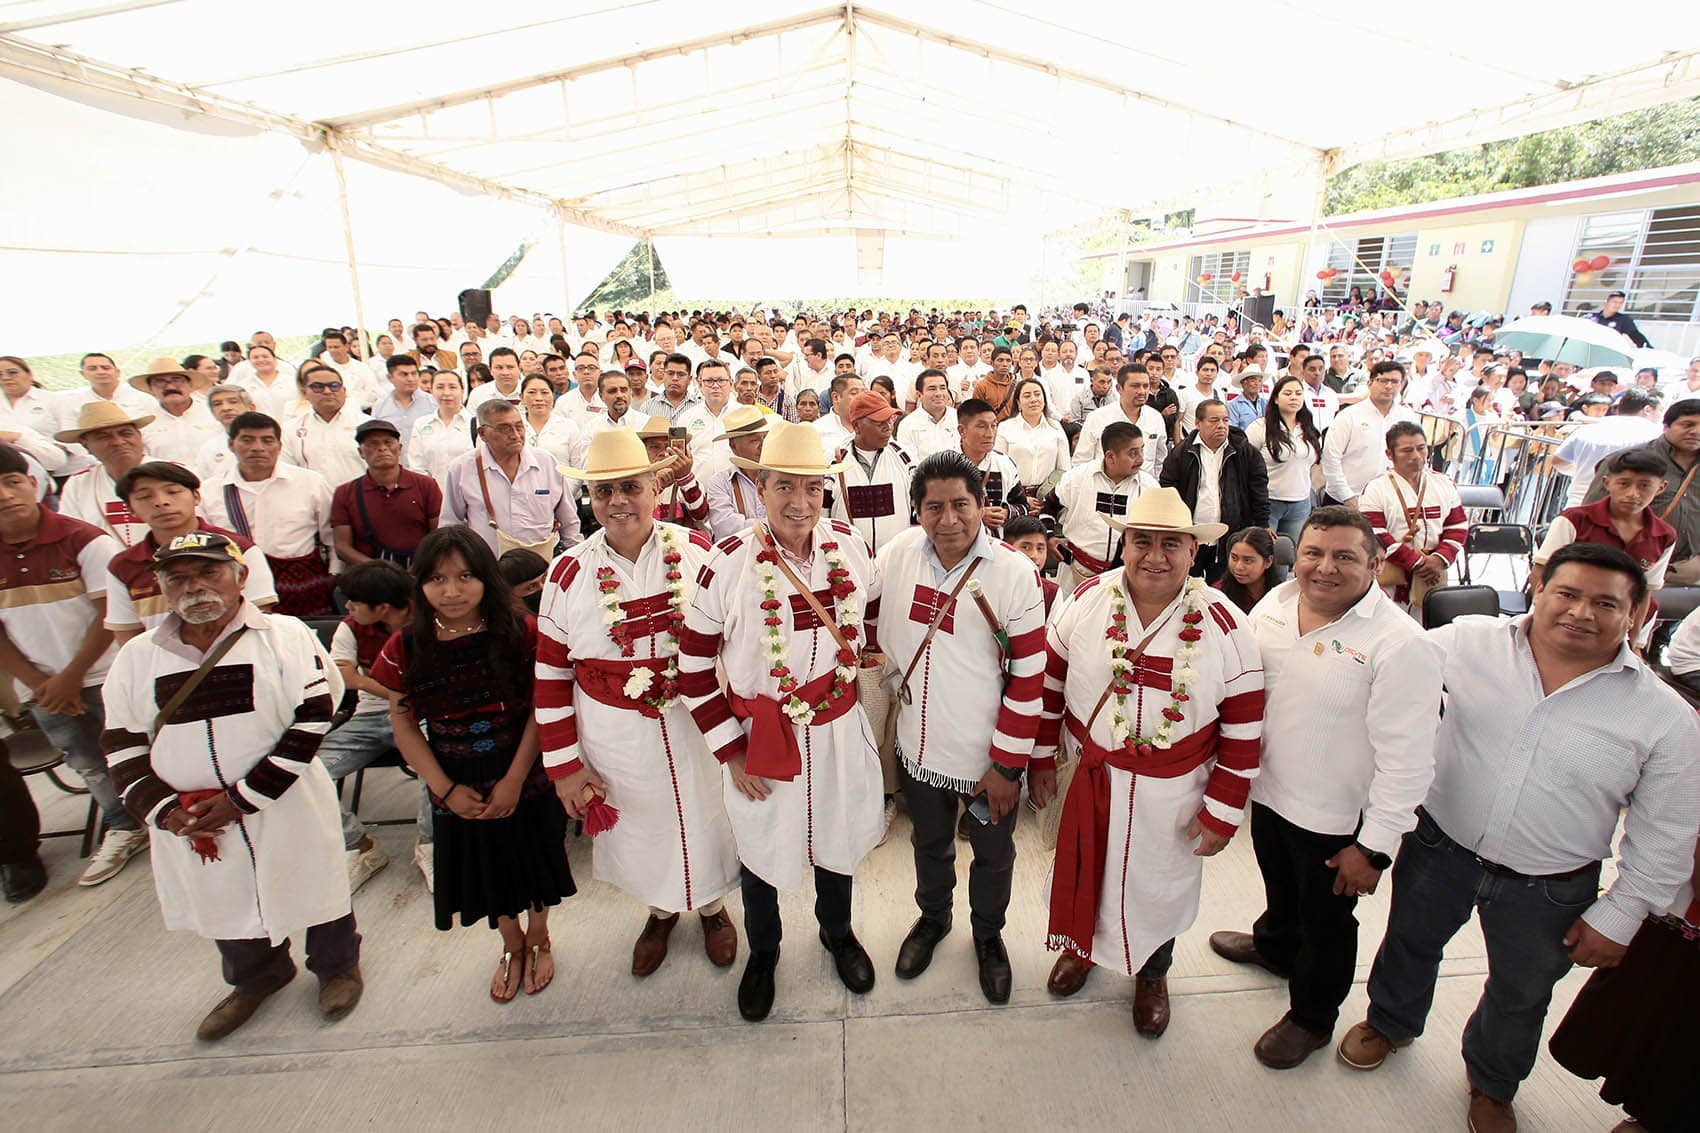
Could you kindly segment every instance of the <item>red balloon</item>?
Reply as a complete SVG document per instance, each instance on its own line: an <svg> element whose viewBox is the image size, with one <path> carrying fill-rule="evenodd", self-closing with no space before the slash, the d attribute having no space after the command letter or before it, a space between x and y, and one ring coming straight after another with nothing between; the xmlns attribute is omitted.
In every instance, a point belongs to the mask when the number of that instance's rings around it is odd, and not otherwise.
<svg viewBox="0 0 1700 1133"><path fill-rule="evenodd" d="M1331 277L1331 274L1326 268L1315 273L1318 280L1325 281Z"/></svg>
<svg viewBox="0 0 1700 1133"><path fill-rule="evenodd" d="M1604 255L1600 255L1593 258L1589 263L1590 268L1595 271L1601 271L1611 265L1611 257Z"/></svg>
<svg viewBox="0 0 1700 1133"><path fill-rule="evenodd" d="M1214 276L1210 273L1204 273L1199 276L1200 282L1207 283L1213 280Z"/></svg>
<svg viewBox="0 0 1700 1133"><path fill-rule="evenodd" d="M1572 264L1574 273L1582 273L1591 270L1592 265L1590 260L1582 259L1578 259Z"/></svg>
<svg viewBox="0 0 1700 1133"><path fill-rule="evenodd" d="M1384 270L1380 273L1379 277L1384 283L1391 284L1394 278L1392 271Z"/></svg>
<svg viewBox="0 0 1700 1133"><path fill-rule="evenodd" d="M1242 279L1241 273L1236 271L1230 276L1231 282L1238 282Z"/></svg>

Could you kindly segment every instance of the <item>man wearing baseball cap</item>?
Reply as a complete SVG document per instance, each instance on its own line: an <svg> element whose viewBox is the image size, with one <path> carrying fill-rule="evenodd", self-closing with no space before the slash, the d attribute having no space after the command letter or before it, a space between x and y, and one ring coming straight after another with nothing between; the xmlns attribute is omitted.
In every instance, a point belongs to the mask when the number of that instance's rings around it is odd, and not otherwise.
<svg viewBox="0 0 1700 1133"><path fill-rule="evenodd" d="M156 840L153 857L155 884L167 929L191 930L217 943L225 978L234 988L201 1022L196 1036L205 1042L221 1039L246 1022L267 998L289 983L297 972L289 951L290 933L306 930L307 968L319 977L318 1005L325 1020L341 1019L358 1003L363 988L335 789L317 754L343 685L312 630L296 618L263 614L241 595L247 572L242 553L228 535L194 530L161 547L151 561L171 611L163 623L125 644L108 674L102 748L125 809L134 819L171 836Z"/></svg>
<svg viewBox="0 0 1700 1133"><path fill-rule="evenodd" d="M876 554L885 543L910 526L909 488L913 465L911 454L891 439L898 412L883 394L875 389L857 393L849 400L847 417L852 436L832 456L832 463L845 467L826 483L831 517L851 522Z"/></svg>
<svg viewBox="0 0 1700 1133"><path fill-rule="evenodd" d="M407 567L424 536L437 527L442 504L442 489L432 477L401 467L401 432L391 420L375 418L363 421L355 429L355 440L367 472L336 487L332 497L331 523L336 551L343 564L352 565L372 559L388 559Z"/></svg>

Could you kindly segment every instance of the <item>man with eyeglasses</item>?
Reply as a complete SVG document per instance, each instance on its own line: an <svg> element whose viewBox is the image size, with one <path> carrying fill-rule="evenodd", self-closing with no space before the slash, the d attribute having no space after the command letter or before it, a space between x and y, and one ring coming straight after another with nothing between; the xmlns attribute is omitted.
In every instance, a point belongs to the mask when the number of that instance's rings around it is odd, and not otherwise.
<svg viewBox="0 0 1700 1133"><path fill-rule="evenodd" d="M596 356L582 351L571 360L571 387L557 398L555 411L563 414L577 425L582 433L588 433L593 422L606 417L606 407L599 396L598 386L603 370Z"/></svg>
<svg viewBox="0 0 1700 1133"><path fill-rule="evenodd" d="M1341 410L1332 423L1324 442L1321 463L1325 479L1324 504L1342 504L1356 508L1359 496L1371 481L1387 471L1386 437L1388 429L1397 421L1416 421L1415 413L1398 399L1405 377L1403 363L1385 360L1374 367L1367 383L1367 395L1364 400Z"/></svg>
<svg viewBox="0 0 1700 1133"><path fill-rule="evenodd" d="M369 417L347 403L347 389L339 373L323 364L307 363L300 372L308 407L283 421L283 457L292 464L319 472L333 488L361 475L366 470L355 439L355 430Z"/></svg>
<svg viewBox="0 0 1700 1133"><path fill-rule="evenodd" d="M546 559L553 558L557 543L569 546L579 543L581 528L574 497L554 458L538 447L526 444L526 425L519 408L499 399L482 404L477 412L479 444L450 463L443 487L443 521L465 524L484 539L498 557L512 548L530 549Z"/></svg>
<svg viewBox="0 0 1700 1133"><path fill-rule="evenodd" d="M693 387L692 376L693 364L691 359L681 351L667 356L662 371L662 393L650 398L639 407L639 411L648 416L661 416L675 423L680 415L700 402L701 396Z"/></svg>
<svg viewBox="0 0 1700 1133"><path fill-rule="evenodd" d="M717 450L712 441L724 431L724 419L736 405L732 398L732 377L726 364L718 359L711 359L697 367L697 384L701 400L683 410L672 418L672 425L686 428L699 479L706 480L727 466L725 450Z"/></svg>

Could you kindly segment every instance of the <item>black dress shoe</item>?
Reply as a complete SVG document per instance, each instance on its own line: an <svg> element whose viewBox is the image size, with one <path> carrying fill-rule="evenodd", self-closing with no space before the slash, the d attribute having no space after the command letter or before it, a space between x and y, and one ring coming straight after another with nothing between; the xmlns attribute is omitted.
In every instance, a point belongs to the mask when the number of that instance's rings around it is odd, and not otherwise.
<svg viewBox="0 0 1700 1133"><path fill-rule="evenodd" d="M756 1022L764 1020L770 1013L775 994L775 974L779 953L777 949L772 952L751 951L738 991L738 1003L740 1015L747 1021Z"/></svg>
<svg viewBox="0 0 1700 1133"><path fill-rule="evenodd" d="M929 965L936 946L950 931L950 923L937 921L924 916L917 919L900 947L895 969L896 975L902 979L912 979L923 973Z"/></svg>
<svg viewBox="0 0 1700 1133"><path fill-rule="evenodd" d="M1007 953L1000 934L984 938L976 937L974 943L978 964L980 986L988 1001L997 1004L1007 1003L1010 995L1012 975Z"/></svg>
<svg viewBox="0 0 1700 1133"><path fill-rule="evenodd" d="M8 903L17 904L33 898L45 888L47 881L47 871L38 853L31 853L26 860L0 866L0 877L3 881L4 896Z"/></svg>
<svg viewBox="0 0 1700 1133"><path fill-rule="evenodd" d="M834 942L822 927L819 934L822 945L833 955L836 971L844 986L852 992L863 994L871 990L875 984L875 972L870 958L851 930Z"/></svg>

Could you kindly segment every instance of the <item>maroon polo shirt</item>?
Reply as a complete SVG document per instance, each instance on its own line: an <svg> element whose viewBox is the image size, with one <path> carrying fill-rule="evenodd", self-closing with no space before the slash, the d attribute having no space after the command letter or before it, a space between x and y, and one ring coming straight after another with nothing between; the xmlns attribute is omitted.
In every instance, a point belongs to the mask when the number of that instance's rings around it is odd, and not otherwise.
<svg viewBox="0 0 1700 1133"><path fill-rule="evenodd" d="M442 505L442 489L432 477L402 468L396 488L388 490L377 484L368 473L337 487L332 496L331 527L350 527L355 547L370 557L380 557L384 549L411 555L438 519ZM357 491L364 499L366 524L362 517Z"/></svg>

